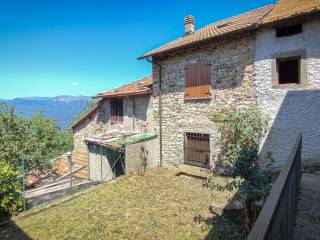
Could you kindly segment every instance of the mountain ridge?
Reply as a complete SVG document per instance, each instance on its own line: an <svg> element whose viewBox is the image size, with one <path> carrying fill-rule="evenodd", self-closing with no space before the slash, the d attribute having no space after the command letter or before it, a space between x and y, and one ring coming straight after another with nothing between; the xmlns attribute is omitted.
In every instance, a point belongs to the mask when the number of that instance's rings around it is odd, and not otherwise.
<svg viewBox="0 0 320 240"><path fill-rule="evenodd" d="M87 96L81 96L62 95L54 97L21 97L7 100L5 99L0 99L0 101L8 105L14 106L16 113L27 118L31 118L35 114L41 111L43 111L44 116L56 119L58 124L62 129L66 129L73 121L78 114L86 107L91 99L91 97Z"/></svg>

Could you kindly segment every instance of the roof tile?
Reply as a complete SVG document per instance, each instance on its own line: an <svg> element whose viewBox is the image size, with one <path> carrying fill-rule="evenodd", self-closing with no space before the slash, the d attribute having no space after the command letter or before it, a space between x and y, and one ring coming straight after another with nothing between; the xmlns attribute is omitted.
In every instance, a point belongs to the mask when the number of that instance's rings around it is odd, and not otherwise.
<svg viewBox="0 0 320 240"><path fill-rule="evenodd" d="M227 19L225 19L217 22L203 27L191 34L183 36L173 41L168 43L145 54L138 59L141 59L161 53L166 52L191 45L196 43L218 37L228 33L236 32L236 31L245 29L249 27L254 26L261 21L263 17L267 15L272 9L273 5L268 5ZM229 23L224 26L222 24L227 23L225 22Z"/></svg>
<svg viewBox="0 0 320 240"><path fill-rule="evenodd" d="M153 80L152 77L146 77L142 79L128 84L127 84L115 89L105 92L97 94L94 98L106 98L117 97L135 95L150 94L152 89L152 84Z"/></svg>
<svg viewBox="0 0 320 240"><path fill-rule="evenodd" d="M268 15L263 21L263 23L269 23L293 17L299 15L320 11L320 0L279 0L274 6L273 10Z"/></svg>
<svg viewBox="0 0 320 240"><path fill-rule="evenodd" d="M191 34L183 36L175 40L148 52L137 59L141 59L186 47L189 47L195 44L219 37L229 33L237 32L251 27L256 28L258 24L266 24L286 19L300 15L307 14L314 12L320 12L320 0L279 0L275 5L269 5L226 19L222 20L212 24L203 27Z"/></svg>

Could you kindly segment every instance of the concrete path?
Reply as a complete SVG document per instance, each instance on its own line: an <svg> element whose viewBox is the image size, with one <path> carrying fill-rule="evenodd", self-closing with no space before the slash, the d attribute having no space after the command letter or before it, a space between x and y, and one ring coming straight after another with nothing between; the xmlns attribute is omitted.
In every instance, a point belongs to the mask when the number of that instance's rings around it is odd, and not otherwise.
<svg viewBox="0 0 320 240"><path fill-rule="evenodd" d="M313 173L303 173L300 185L300 194L299 198L295 230L294 237L295 240L320 240L320 171Z"/></svg>

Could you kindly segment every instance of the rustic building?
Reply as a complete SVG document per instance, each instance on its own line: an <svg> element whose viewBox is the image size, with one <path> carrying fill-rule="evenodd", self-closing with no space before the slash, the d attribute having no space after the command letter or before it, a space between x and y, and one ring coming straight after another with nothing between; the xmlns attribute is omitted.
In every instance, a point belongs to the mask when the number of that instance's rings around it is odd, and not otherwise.
<svg viewBox="0 0 320 240"><path fill-rule="evenodd" d="M119 175L143 170L158 164L159 146L153 126L153 116L150 112L153 104L153 99L151 95L152 87L152 77L145 78L109 91L97 94L94 98L99 99L98 104L73 123L70 127L73 131L74 143L73 155L75 164L79 162L76 156L82 156L81 163L85 162L86 168L82 170L81 177L85 174L90 180L103 181L107 181ZM58 166L67 166L67 164L56 164L57 168ZM63 173L63 168L57 170Z"/></svg>
<svg viewBox="0 0 320 240"><path fill-rule="evenodd" d="M307 165L320 164L320 119L319 115L320 103L320 47L319 43L320 33L320 22L319 13L320 1L288 1L280 0L274 7L272 12L264 19L263 24L256 34L256 47L254 60L255 64L255 81L257 96L257 104L263 113L267 115L271 118L271 129L262 150L264 153L271 151L278 164L284 163L292 145L296 137L299 132L303 134L303 147L302 151L303 163Z"/></svg>
<svg viewBox="0 0 320 240"><path fill-rule="evenodd" d="M166 44L143 55L139 59L147 59L152 62L153 76L153 112L157 125L157 132L160 138L160 161L165 166L173 166L180 163L184 163L204 167L213 167L219 153L217 141L221 138L216 125L212 120L213 113L229 109L239 109L255 106L261 109L263 113L273 119L269 134L262 149L263 153L272 150L276 145L279 150L274 156L279 164L284 161L283 157L290 147L291 140L295 138L297 132L302 132L304 137L303 162L319 159L319 129L320 119L317 113L319 99L318 88L320 64L318 39L319 31L319 1L311 1L281 0L274 5L270 5L208 25L195 31L195 19L191 16L185 17L185 34L178 39Z"/></svg>
<svg viewBox="0 0 320 240"><path fill-rule="evenodd" d="M151 93L152 79L150 76L143 79L106 92L97 94L94 98L101 99L98 103L96 107L92 108L89 112L83 115L78 121L74 122L71 126L74 136L74 149L78 151L87 151L87 148L85 140L87 137L101 135L113 130L118 130L140 132L143 125L148 122L147 118L149 107L152 103Z"/></svg>

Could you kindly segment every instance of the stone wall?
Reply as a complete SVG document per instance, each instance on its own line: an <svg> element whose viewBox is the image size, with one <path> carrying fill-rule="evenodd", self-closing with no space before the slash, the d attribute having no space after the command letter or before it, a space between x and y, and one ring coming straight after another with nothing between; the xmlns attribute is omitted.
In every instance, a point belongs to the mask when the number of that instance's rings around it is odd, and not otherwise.
<svg viewBox="0 0 320 240"><path fill-rule="evenodd" d="M123 108L124 118L122 124L111 124L111 119L110 100L107 99L103 101L101 108L93 114L82 123L73 130L74 142L74 149L78 151L87 152L88 150L84 140L87 137L100 135L106 133L111 130L116 129L134 130L141 133L141 125L146 122L150 122L150 126L154 126L152 118L153 116L147 113L149 110L151 104L152 106L152 97L146 95L140 96L125 97L123 100ZM135 119L133 119L133 100L135 103ZM150 130L154 130L151 127Z"/></svg>
<svg viewBox="0 0 320 240"><path fill-rule="evenodd" d="M219 151L217 142L220 136L216 124L211 121L212 116L214 112L219 111L225 108L244 108L255 105L255 93L253 81L253 60L255 52L255 38L253 33L242 36L236 39L222 40L203 46L182 51L161 61L162 69L162 105L163 110L162 114L163 130L163 162L164 166L172 166L184 161L184 136L185 132L189 132L210 133L210 160L213 165ZM200 62L205 61L211 63L212 98L200 100L184 100L185 68L187 64ZM159 81L159 69L157 65L153 63L153 77L154 81L153 94L155 97L153 107L150 113L157 124L159 119L158 106L158 98L157 94ZM155 128L159 133L159 126Z"/></svg>
<svg viewBox="0 0 320 240"><path fill-rule="evenodd" d="M304 164L320 163L320 116L319 112L320 106L320 46L319 42L320 36L320 20L314 19L303 23L303 33L288 37L276 38L274 29L263 29L257 33L255 60L255 81L257 92L257 102L259 107L263 113L271 118L271 129L262 149L262 153L265 154L269 151L271 152L276 161L277 165L282 165L287 159L288 154L298 132L303 132L303 144L302 157ZM288 88L286 89L273 87L273 74L274 70L273 65L277 56L285 55L286 56L295 55L300 52L304 53L305 57L306 86L299 88Z"/></svg>

